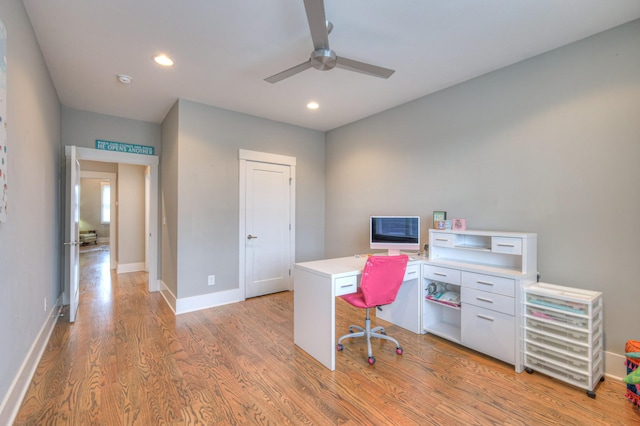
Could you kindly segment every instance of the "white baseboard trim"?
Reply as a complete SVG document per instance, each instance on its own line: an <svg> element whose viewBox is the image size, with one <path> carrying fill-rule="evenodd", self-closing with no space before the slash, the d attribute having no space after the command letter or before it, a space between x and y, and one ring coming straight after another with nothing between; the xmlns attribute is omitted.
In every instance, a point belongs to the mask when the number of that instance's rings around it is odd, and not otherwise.
<svg viewBox="0 0 640 426"><path fill-rule="evenodd" d="M610 352L605 352L604 356L605 376L612 379L617 380L621 380L627 375L626 371L625 362L626 358L624 354L618 354Z"/></svg>
<svg viewBox="0 0 640 426"><path fill-rule="evenodd" d="M175 308L176 304L176 298L175 296L162 280L160 280L160 292L167 304L174 314L174 316L176 312Z"/></svg>
<svg viewBox="0 0 640 426"><path fill-rule="evenodd" d="M55 326L62 307L59 300L52 308L41 329L27 354L8 391L0 407L0 424L5 425L12 425L17 415L23 399L27 391L40 360L49 340L51 334Z"/></svg>
<svg viewBox="0 0 640 426"><path fill-rule="evenodd" d="M145 266L144 262L135 262L137 263L133 263L123 264L119 263L117 266L117 274L124 273L144 271L145 271Z"/></svg>
<svg viewBox="0 0 640 426"><path fill-rule="evenodd" d="M244 298L239 289L234 289L232 290L224 291L202 295L183 298L178 298L176 301L176 307L175 311L176 315L228 304L242 301Z"/></svg>

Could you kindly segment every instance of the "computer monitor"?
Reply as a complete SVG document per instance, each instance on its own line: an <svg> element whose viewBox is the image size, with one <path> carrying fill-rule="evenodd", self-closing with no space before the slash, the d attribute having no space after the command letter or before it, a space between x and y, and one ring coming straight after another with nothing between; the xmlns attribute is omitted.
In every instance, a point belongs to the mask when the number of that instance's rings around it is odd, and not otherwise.
<svg viewBox="0 0 640 426"><path fill-rule="evenodd" d="M390 256L399 254L401 250L420 250L420 220L419 216L370 216L370 249L387 249Z"/></svg>

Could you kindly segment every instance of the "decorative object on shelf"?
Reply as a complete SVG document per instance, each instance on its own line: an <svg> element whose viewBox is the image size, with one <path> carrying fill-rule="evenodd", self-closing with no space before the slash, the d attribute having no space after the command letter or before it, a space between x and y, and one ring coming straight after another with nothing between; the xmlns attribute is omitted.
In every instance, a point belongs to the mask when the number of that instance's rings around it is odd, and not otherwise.
<svg viewBox="0 0 640 426"><path fill-rule="evenodd" d="M458 230L458 231L462 230L466 230L466 219L457 218L455 219L451 219L452 223L452 230Z"/></svg>
<svg viewBox="0 0 640 426"><path fill-rule="evenodd" d="M451 230L452 228L452 220L445 220L445 225L444 229L447 230Z"/></svg>
<svg viewBox="0 0 640 426"><path fill-rule="evenodd" d="M436 229L446 229L444 228L438 228L437 222L446 220L446 212L444 211L434 211L433 214L433 228Z"/></svg>
<svg viewBox="0 0 640 426"><path fill-rule="evenodd" d="M434 222L434 229L443 230L445 229L445 222L447 221L441 220Z"/></svg>

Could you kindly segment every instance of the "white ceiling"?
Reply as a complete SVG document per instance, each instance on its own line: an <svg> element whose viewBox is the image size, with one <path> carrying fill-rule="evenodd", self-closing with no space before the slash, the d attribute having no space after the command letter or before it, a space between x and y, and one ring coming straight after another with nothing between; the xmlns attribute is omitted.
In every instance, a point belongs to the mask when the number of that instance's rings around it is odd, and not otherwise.
<svg viewBox="0 0 640 426"><path fill-rule="evenodd" d="M275 84L264 82L265 78L307 60L313 48L302 0L23 0L61 102L66 107L159 123L178 98L184 99L322 131L330 130L464 81L581 39L640 17L640 0L325 0L326 17L335 25L328 41L337 55L397 70L386 80L337 68L329 71L308 70ZM175 60L173 68L161 68L151 58L162 51ZM115 76L120 73L134 77L131 85L121 85ZM318 101L320 108L314 111L307 110L306 105L310 100Z"/></svg>

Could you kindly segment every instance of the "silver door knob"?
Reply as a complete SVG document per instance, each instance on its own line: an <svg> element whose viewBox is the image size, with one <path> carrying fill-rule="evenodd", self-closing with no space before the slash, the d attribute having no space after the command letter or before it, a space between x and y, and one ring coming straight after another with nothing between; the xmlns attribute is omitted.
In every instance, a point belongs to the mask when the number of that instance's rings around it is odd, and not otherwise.
<svg viewBox="0 0 640 426"><path fill-rule="evenodd" d="M259 237L256 236L252 236L250 233L247 237L247 239L254 239Z"/></svg>

